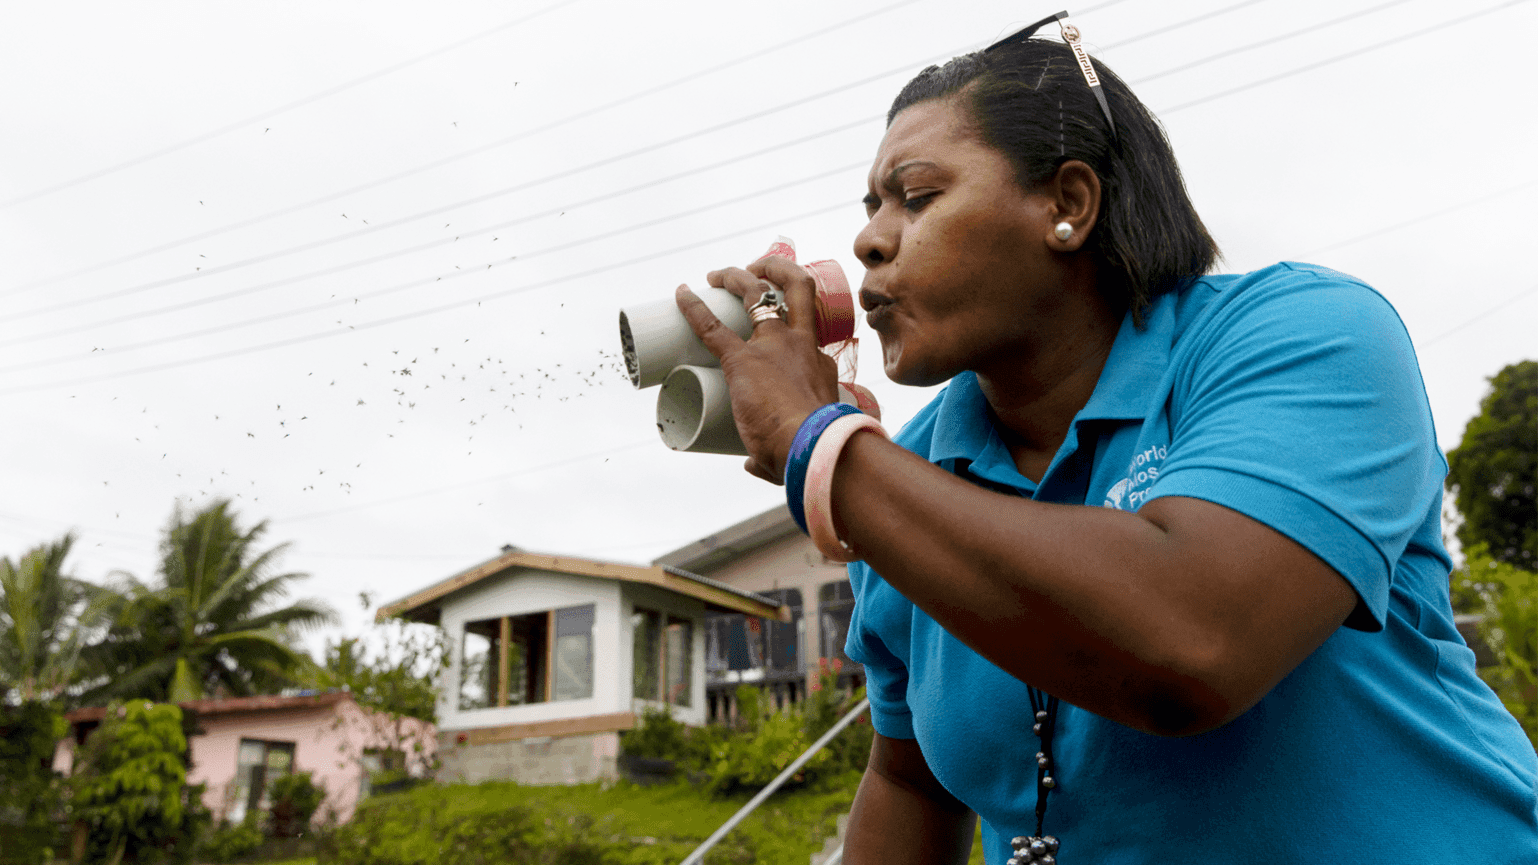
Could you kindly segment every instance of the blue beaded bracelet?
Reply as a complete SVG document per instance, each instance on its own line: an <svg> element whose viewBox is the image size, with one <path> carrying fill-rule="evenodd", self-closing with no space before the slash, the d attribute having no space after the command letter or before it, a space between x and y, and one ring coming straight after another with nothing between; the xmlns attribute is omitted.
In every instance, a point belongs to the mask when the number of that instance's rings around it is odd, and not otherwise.
<svg viewBox="0 0 1538 865"><path fill-rule="evenodd" d="M819 438L829 425L840 417L851 414L862 413L856 406L843 403L831 403L818 408L802 423L793 439L784 468L784 481L788 505L792 518L803 533L809 533L804 511L804 490L808 466L813 451Z"/></svg>

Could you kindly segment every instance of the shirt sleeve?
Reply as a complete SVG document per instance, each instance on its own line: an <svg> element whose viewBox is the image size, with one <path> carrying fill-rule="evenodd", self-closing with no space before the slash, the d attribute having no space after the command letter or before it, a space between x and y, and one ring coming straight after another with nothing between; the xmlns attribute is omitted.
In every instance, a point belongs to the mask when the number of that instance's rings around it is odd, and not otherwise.
<svg viewBox="0 0 1538 865"><path fill-rule="evenodd" d="M1187 496L1214 502L1246 515L1290 537L1326 562L1351 584L1360 600L1347 625L1372 632L1384 627L1393 569L1434 503L1447 467L1438 449L1419 368L1407 332L1390 305L1367 286L1331 271L1293 266L1287 278L1232 291L1187 338L1196 340L1177 373L1172 399L1170 453L1148 497Z"/></svg>
<svg viewBox="0 0 1538 865"><path fill-rule="evenodd" d="M891 621L902 614L893 602L899 599L904 606L909 603L889 587L863 562L854 562L848 569L856 600L846 641L845 655L864 666L866 680L866 691L871 704L872 723L877 732L889 738L915 739L912 715L907 700L908 668L877 631L881 630L895 636L906 631L893 631L893 626L901 628L901 622ZM877 622L884 619L887 628L879 628ZM878 585L887 591L879 591Z"/></svg>

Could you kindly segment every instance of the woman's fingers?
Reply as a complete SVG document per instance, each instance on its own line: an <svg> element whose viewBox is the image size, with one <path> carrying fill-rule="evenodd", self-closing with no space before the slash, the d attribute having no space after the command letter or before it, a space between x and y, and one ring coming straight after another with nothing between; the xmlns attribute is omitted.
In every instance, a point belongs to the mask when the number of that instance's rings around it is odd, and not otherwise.
<svg viewBox="0 0 1538 865"><path fill-rule="evenodd" d="M705 303L701 300L685 285L679 285L675 293L675 298L681 312L696 335L711 353L718 359L735 347L743 345L744 341L733 331L721 322Z"/></svg>
<svg viewBox="0 0 1538 865"><path fill-rule="evenodd" d="M792 329L815 334L816 323L815 302L816 287L815 281L809 272L791 260L781 257L768 257L750 264L746 271L751 276L779 287L786 295L786 303L789 308L789 324Z"/></svg>

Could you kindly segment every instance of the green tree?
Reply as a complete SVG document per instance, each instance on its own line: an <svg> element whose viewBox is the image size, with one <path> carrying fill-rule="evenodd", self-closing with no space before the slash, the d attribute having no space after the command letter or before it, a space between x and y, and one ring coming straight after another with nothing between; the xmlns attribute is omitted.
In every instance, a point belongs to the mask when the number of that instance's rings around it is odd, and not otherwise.
<svg viewBox="0 0 1538 865"><path fill-rule="evenodd" d="M396 617L377 623L368 637L349 637L327 644L321 669L315 681L319 687L347 689L360 705L388 713L436 723L436 705L439 680L449 661L449 647L445 633L435 626L412 624ZM360 593L359 598L365 611L373 605L369 593ZM370 642L378 648L370 652Z"/></svg>
<svg viewBox="0 0 1538 865"><path fill-rule="evenodd" d="M1450 469L1446 484L1463 519L1456 536L1465 549L1484 543L1493 559L1529 571L1538 570L1538 361L1529 360L1507 366L1490 379L1491 389L1481 402L1481 412L1468 423L1461 443L1447 454Z"/></svg>
<svg viewBox="0 0 1538 865"><path fill-rule="evenodd" d="M189 516L177 507L162 539L159 585L145 585L129 575L122 612L105 642L90 652L96 668L107 677L91 696L115 696L175 702L200 699L211 693L241 696L269 692L299 681L312 662L292 644L292 629L326 624L333 617L327 608L314 600L279 606L291 582L307 574L276 572L276 563L286 545L259 552L256 545L268 527L265 521L242 531L228 500L217 501Z"/></svg>
<svg viewBox="0 0 1538 865"><path fill-rule="evenodd" d="M65 574L65 561L76 539L71 533L54 542L37 546L20 557L14 565L8 558L0 557L0 696L8 692L21 701L57 701L79 678L79 660L82 649L105 622L112 595Z"/></svg>
<svg viewBox="0 0 1538 865"><path fill-rule="evenodd" d="M150 851L163 851L191 841L184 837L187 816L185 755L187 750L180 709L175 706L137 701L109 706L101 726L89 736L70 782L73 789L72 812L85 836L89 859L115 865L122 860L137 861Z"/></svg>

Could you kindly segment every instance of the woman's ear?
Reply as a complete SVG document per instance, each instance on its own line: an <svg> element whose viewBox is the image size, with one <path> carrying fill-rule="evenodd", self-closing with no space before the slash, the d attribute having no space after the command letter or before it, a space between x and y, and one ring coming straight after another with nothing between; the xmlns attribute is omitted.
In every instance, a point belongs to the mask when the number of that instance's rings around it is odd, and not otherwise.
<svg viewBox="0 0 1538 865"><path fill-rule="evenodd" d="M1043 191L1051 200L1051 224L1047 240L1049 247L1058 252L1076 252L1083 246L1096 223L1100 204L1101 188L1099 178L1087 164L1078 160L1068 160L1059 166L1054 176Z"/></svg>

